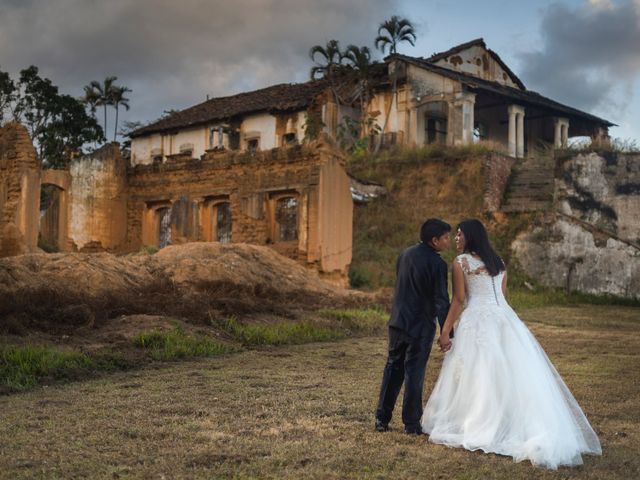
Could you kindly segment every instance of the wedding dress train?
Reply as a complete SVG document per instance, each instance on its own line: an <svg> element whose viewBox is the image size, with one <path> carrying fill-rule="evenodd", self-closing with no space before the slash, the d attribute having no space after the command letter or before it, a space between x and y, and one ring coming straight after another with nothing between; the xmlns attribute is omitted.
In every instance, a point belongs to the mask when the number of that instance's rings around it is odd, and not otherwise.
<svg viewBox="0 0 640 480"><path fill-rule="evenodd" d="M451 350L445 354L441 372L423 413L422 427L431 442L511 456L516 461L528 459L535 465L553 469L561 465L582 465L582 454L601 454L600 442L573 396L535 338L505 300L501 287L504 271L494 277L489 275L482 261L467 253L456 257L464 272L467 304L461 315Z"/></svg>

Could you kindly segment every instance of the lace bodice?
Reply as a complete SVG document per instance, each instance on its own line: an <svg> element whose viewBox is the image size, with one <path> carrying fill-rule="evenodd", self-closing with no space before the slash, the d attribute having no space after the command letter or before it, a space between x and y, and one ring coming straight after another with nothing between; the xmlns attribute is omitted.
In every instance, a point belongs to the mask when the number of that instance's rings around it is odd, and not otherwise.
<svg viewBox="0 0 640 480"><path fill-rule="evenodd" d="M474 257L470 254L466 253L456 257L456 262L459 263L464 274L466 295L467 299L467 307L475 304L506 305L506 300L502 292L502 282L504 275L504 271L493 277L488 272L483 261Z"/></svg>

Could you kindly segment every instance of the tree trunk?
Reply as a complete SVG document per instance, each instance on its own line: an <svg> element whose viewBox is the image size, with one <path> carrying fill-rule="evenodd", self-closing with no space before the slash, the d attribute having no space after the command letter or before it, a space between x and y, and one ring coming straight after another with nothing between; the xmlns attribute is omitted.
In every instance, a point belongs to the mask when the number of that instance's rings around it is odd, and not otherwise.
<svg viewBox="0 0 640 480"><path fill-rule="evenodd" d="M105 103L104 108L104 136L106 142L107 134L107 106Z"/></svg>
<svg viewBox="0 0 640 480"><path fill-rule="evenodd" d="M116 142L117 131L118 117L118 105L116 102L115 106L116 114L115 118L114 135L114 142Z"/></svg>

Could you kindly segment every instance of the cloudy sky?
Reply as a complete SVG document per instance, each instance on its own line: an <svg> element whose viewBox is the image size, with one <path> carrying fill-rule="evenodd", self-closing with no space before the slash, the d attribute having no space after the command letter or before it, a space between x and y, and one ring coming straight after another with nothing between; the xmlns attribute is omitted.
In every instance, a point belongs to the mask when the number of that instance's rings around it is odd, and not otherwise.
<svg viewBox="0 0 640 480"><path fill-rule="evenodd" d="M417 46L404 45L399 51L408 55L425 56L481 36L533 91L606 118L621 126L611 130L612 136L640 142L640 0L528 0L524 2L505 0L215 0L0 0L0 69L17 76L18 70L34 64L64 92L79 96L83 85L110 75L118 76L118 82L131 88L131 110L123 115L125 120L149 121L158 117L164 110L184 108L205 100L206 96L222 96L279 83L306 81L311 63L307 56L310 47L334 38L344 44L372 45L379 22L396 13L412 20L418 29Z"/></svg>

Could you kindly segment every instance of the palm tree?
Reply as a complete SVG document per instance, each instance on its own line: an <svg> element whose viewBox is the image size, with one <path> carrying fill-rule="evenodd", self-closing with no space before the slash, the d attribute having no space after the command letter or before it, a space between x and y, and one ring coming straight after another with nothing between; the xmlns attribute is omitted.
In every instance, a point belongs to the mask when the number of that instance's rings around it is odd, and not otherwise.
<svg viewBox="0 0 640 480"><path fill-rule="evenodd" d="M379 25L378 31L378 35L375 40L375 47L383 53L389 48L389 54L393 54L397 53L397 47L400 42L408 42L415 47L416 36L413 24L407 19L394 16Z"/></svg>
<svg viewBox="0 0 640 480"><path fill-rule="evenodd" d="M413 24L407 19L394 16L380 24L377 36L374 43L376 48L384 54L388 47L390 55L397 54L397 47L400 42L407 42L415 47L416 36ZM396 70L394 69L391 74L392 84L392 99L386 113L385 118L375 150L377 152L381 146L390 115L394 98L397 106L398 99Z"/></svg>
<svg viewBox="0 0 640 480"><path fill-rule="evenodd" d="M80 99L82 103L89 107L92 117L95 118L98 102L99 104L100 96L98 93L91 85L83 86L84 90L84 96Z"/></svg>
<svg viewBox="0 0 640 480"><path fill-rule="evenodd" d="M362 133L364 134L366 119L365 110L368 106L370 93L370 88L371 68L372 64L371 59L371 53L368 47L358 47L354 45L349 45L344 53L344 58L349 62L349 66L354 70L358 85L358 95L361 107Z"/></svg>
<svg viewBox="0 0 640 480"><path fill-rule="evenodd" d="M340 49L338 40L329 40L325 47L318 45L312 47L309 52L310 59L316 63L311 69L310 76L312 80L319 78L331 78L341 66L344 56ZM320 60L316 60L316 56L320 56Z"/></svg>
<svg viewBox="0 0 640 480"><path fill-rule="evenodd" d="M113 105L112 98L115 86L116 76L110 76L105 78L102 84L96 80L91 81L89 87L93 89L98 97L97 106L104 106L104 131L106 136L107 128L107 106Z"/></svg>
<svg viewBox="0 0 640 480"><path fill-rule="evenodd" d="M91 116L95 121L96 118L96 113L97 107L100 102L100 95L91 84L83 87L84 91L84 96L80 98L80 101L89 108ZM96 145L97 141L94 139L94 148Z"/></svg>
<svg viewBox="0 0 640 480"><path fill-rule="evenodd" d="M114 143L116 140L118 120L118 116L119 106L123 106L127 111L130 108L129 99L124 96L127 92L132 92L132 90L124 86L114 86L111 97L112 104L116 111L114 131Z"/></svg>

